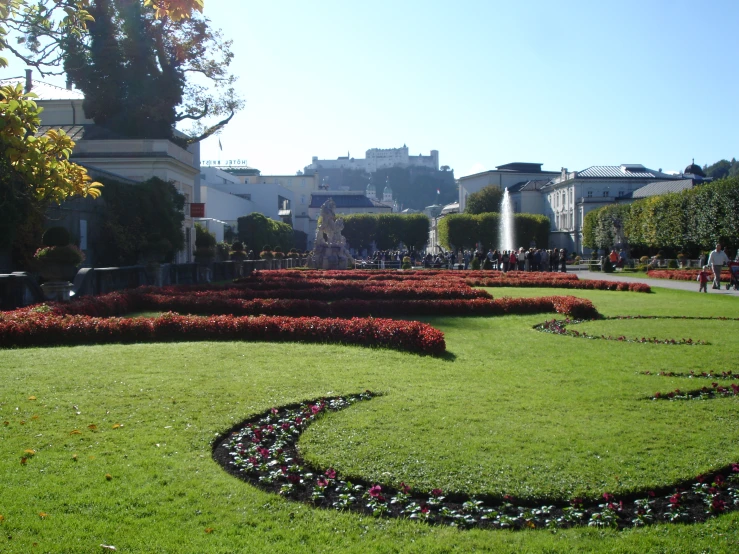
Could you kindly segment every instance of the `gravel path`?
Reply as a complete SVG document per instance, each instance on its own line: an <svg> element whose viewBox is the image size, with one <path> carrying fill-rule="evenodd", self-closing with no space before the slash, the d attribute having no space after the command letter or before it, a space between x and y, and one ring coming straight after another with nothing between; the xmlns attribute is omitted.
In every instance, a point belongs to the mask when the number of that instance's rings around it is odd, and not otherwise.
<svg viewBox="0 0 739 554"><path fill-rule="evenodd" d="M643 277L638 274L632 273L627 274L618 272L610 273L593 272L585 270L572 270L578 275L580 279L587 279L644 283L654 287L659 287L680 290L684 290L698 293L698 285L697 281L683 281L664 279L658 279ZM709 281L708 294L718 294L739 297L739 291L725 289L725 282L720 290L713 290Z"/></svg>

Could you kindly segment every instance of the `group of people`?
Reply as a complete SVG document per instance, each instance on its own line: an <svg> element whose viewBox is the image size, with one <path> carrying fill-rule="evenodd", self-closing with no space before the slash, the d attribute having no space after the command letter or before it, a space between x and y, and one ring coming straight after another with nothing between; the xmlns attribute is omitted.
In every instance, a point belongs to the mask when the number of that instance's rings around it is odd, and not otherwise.
<svg viewBox="0 0 739 554"><path fill-rule="evenodd" d="M707 293L707 285L710 277L712 277L712 289L721 289L721 273L724 265L728 265L730 258L723 249L722 244L718 243L715 249L708 256L707 261L704 254L701 258L702 269L699 273L697 279L699 283L699 292L703 292ZM737 252L736 261L739 262L739 252Z"/></svg>
<svg viewBox="0 0 739 554"><path fill-rule="evenodd" d="M467 250L449 251L435 256L428 254L424 257L423 262L424 267L458 267L466 270L470 268L474 259L478 260L480 268L488 268L505 272L514 270L523 271L566 271L567 253L565 249L551 249L551 250L532 248L526 249L521 247L517 250L507 250L489 249L487 253L481 250Z"/></svg>

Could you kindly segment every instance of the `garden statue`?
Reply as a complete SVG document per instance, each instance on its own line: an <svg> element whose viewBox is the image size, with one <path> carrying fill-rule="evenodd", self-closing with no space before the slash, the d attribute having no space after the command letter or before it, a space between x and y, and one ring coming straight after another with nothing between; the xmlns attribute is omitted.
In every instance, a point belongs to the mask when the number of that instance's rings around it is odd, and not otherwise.
<svg viewBox="0 0 739 554"><path fill-rule="evenodd" d="M315 241L313 252L308 261L309 267L319 269L347 269L354 260L346 247L346 239L342 234L344 223L341 219L337 220L335 214L335 204L330 197L322 206Z"/></svg>

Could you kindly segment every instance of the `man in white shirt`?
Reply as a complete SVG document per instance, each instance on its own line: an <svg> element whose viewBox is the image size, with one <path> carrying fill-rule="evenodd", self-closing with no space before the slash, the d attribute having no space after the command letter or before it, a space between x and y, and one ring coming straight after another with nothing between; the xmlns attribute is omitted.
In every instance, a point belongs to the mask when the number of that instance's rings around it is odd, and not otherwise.
<svg viewBox="0 0 739 554"><path fill-rule="evenodd" d="M723 265L727 264L729 261L728 257L722 249L722 245L720 243L716 245L716 249L710 253L708 260L708 265L710 265L714 274L713 289L720 289L721 279L721 273Z"/></svg>

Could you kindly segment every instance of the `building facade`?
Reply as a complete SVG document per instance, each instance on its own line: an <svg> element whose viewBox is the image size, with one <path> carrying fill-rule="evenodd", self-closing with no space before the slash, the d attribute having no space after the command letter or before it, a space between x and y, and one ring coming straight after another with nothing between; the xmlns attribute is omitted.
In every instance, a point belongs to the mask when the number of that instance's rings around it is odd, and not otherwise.
<svg viewBox="0 0 739 554"><path fill-rule="evenodd" d="M582 231L585 215L593 210L627 198L635 191L649 183L676 181L683 176L663 173L662 171L649 169L640 164L622 164L618 166L593 166L581 171L568 172L564 167L559 176L552 180L540 190L544 200L544 215L548 216L551 222L550 246L588 254L590 249L582 247Z"/></svg>

